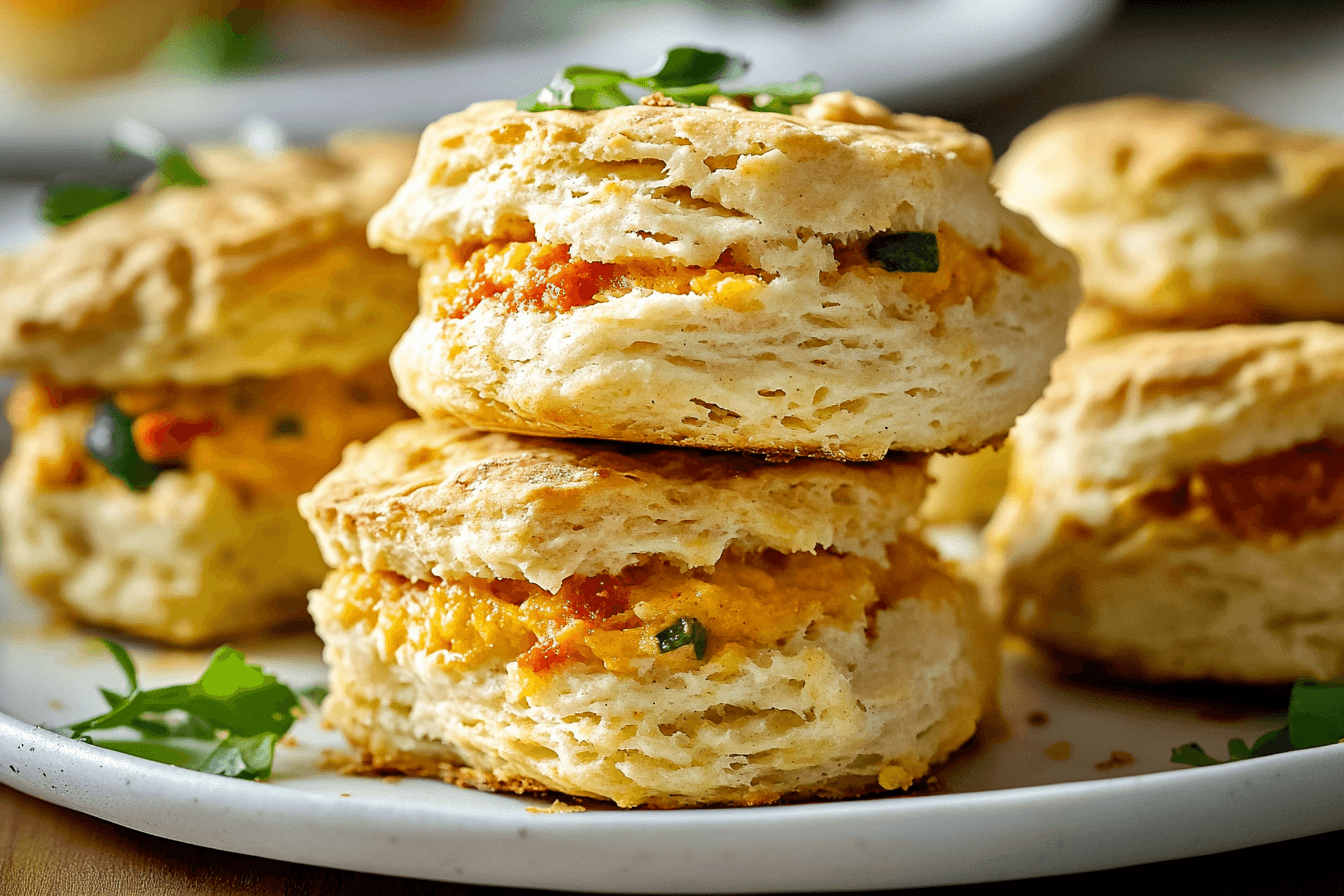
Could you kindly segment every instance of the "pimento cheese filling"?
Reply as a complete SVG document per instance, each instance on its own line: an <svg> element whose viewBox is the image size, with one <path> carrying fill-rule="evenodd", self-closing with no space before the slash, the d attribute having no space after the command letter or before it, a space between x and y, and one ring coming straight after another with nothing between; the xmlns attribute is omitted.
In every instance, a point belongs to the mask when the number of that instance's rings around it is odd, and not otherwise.
<svg viewBox="0 0 1344 896"><path fill-rule="evenodd" d="M676 295L700 294L716 303L745 312L764 307L757 295L772 276L736 262L728 251L710 268L681 265L665 260L634 260L617 263L591 262L573 258L569 246L524 242L495 242L473 251L463 261L447 257L427 262L422 266L422 293L435 299L432 312L437 320L464 318L482 303L495 303L511 314L526 311L559 314L600 301L612 300L641 289ZM823 285L838 287L841 276L857 274L870 279L899 278L903 291L937 311L970 298L978 308L988 301L1000 271L1009 271L1036 281L1051 281L1068 275L1068 267L1061 265L1048 270L1009 229L1001 232L1000 247L977 248L965 240L951 226L938 229L939 268L934 273L892 272L874 263L866 253L866 241L834 246L838 270L820 275Z"/></svg>
<svg viewBox="0 0 1344 896"><path fill-rule="evenodd" d="M1265 540L1278 535L1295 539L1311 532L1334 528L1344 522L1344 443L1330 439L1323 439L1237 463L1207 463L1172 487L1149 492L1139 499L1140 510L1158 518L1175 519L1228 534L1240 540Z"/></svg>
<svg viewBox="0 0 1344 896"><path fill-rule="evenodd" d="M350 441L372 437L392 423L411 416L397 396L396 387L385 364L378 364L346 377L327 370L312 370L274 379L243 379L226 385L194 387L169 384L103 393L96 389L64 387L39 377L22 381L10 398L6 413L19 435L54 423L62 429L61 449L39 466L40 485L47 488L80 487L115 475L89 453L86 443L101 404L109 401L127 422L138 460L158 468L211 472L247 500L273 495L289 502L339 463L342 450Z"/></svg>
<svg viewBox="0 0 1344 896"><path fill-rule="evenodd" d="M393 573L347 568L331 572L324 586L320 613L346 629L358 627L376 635L387 657L404 646L447 667L468 668L516 661L519 674L534 683L571 662L600 667L617 674L635 676L658 667L679 671L710 661L733 663L760 649L781 646L798 633L816 625L864 626L872 637L875 612L905 598L956 600L957 585L931 548L914 538L903 536L888 549L890 568L851 555L765 552L722 559L715 567L683 571L656 559L611 576L571 577L554 595L526 581L471 578L416 582ZM706 635L700 650L690 643L668 650L667 632L697 624Z"/></svg>

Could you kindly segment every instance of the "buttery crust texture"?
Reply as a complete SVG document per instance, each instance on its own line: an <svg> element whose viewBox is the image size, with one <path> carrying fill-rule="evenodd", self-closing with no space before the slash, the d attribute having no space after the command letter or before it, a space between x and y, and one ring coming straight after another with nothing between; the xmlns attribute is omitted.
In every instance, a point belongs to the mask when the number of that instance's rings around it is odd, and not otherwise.
<svg viewBox="0 0 1344 896"><path fill-rule="evenodd" d="M1040 391L1079 295L1073 258L1041 236L1027 219L1003 209L987 183L989 153L982 139L941 120L891 114L868 99L829 94L791 117L730 108L632 106L598 112L521 113L505 102L478 104L427 129L411 177L369 226L372 243L425 260L421 313L394 353L393 365L404 399L422 416L450 418L482 429L856 460L881 458L888 450L969 452L1000 439ZM462 273L480 250L505 244L563 247L568 261L610 268L611 283L567 307L522 307L494 298L455 308L452 303L473 288ZM863 254L873 236L894 231L937 233L943 263L937 274L889 272Z"/></svg>
<svg viewBox="0 0 1344 896"><path fill-rule="evenodd" d="M896 459L857 466L809 459L773 464L738 456L689 450L653 449L606 443L541 439L472 431L441 421L409 421L394 425L368 443L348 446L341 465L298 501L330 565L394 571L410 579L467 576L525 579L553 592L569 576L608 574L656 554L685 568L713 565L727 551L810 551L827 547L884 563L886 545L918 507L925 485L922 459Z"/></svg>
<svg viewBox="0 0 1344 896"><path fill-rule="evenodd" d="M60 420L53 416L34 429L16 435L13 452L0 475L0 521L7 572L17 584L82 619L170 644L188 645L215 642L228 636L255 632L304 617L304 591L320 582L327 568L302 519L288 502L242 503L234 490L209 473L165 472L143 493L133 493L112 478L81 488L43 488L37 470L61 448Z"/></svg>
<svg viewBox="0 0 1344 896"><path fill-rule="evenodd" d="M337 575L311 595L310 608L325 644L324 658L333 672L323 714L365 753L365 762L374 768L438 777L463 785L516 792L553 790L633 806L757 805L787 798L835 798L909 787L971 736L992 691L997 661L993 638L975 603L974 590L935 570L935 581L897 596L868 623L810 625L778 644L713 656L687 667L651 667L636 675L615 674L594 663L571 662L529 687L515 661L464 666L443 652L415 646L381 621L352 620L342 613ZM430 618L407 621L408 629L436 625Z"/></svg>
<svg viewBox="0 0 1344 896"><path fill-rule="evenodd" d="M1009 490L987 530L987 566L1005 602L1008 626L1068 653L1102 660L1120 671L1156 680L1205 678L1254 683L1286 682L1303 675L1328 678L1344 673L1344 591L1337 572L1344 557L1344 527L1330 520L1338 491L1323 444L1337 443L1344 432L1344 326L1320 322L1247 327L1231 326L1193 333L1149 333L1068 351L1056 364L1051 387L1016 427ZM1299 498L1274 498L1283 488Z"/></svg>
<svg viewBox="0 0 1344 896"><path fill-rule="evenodd" d="M1048 236L1077 253L1081 266L1085 301L1069 330L1070 345L1148 329L1195 329L1223 324L1315 319L1344 320L1344 143L1344 137L1286 130L1215 104L1135 96L1056 111L1020 135L998 165L995 177L1005 204L1031 216Z"/></svg>
<svg viewBox="0 0 1344 896"><path fill-rule="evenodd" d="M0 367L50 375L58 381L113 388L158 382L222 383L244 376L273 376L317 366L348 373L385 356L415 312L415 272L401 258L367 247L363 231L372 212L389 197L410 166L414 144L409 138L350 134L336 138L326 151L290 149L265 159L236 148L200 147L191 156L209 183L202 187L173 187L139 194L87 215L19 255L0 259Z"/></svg>

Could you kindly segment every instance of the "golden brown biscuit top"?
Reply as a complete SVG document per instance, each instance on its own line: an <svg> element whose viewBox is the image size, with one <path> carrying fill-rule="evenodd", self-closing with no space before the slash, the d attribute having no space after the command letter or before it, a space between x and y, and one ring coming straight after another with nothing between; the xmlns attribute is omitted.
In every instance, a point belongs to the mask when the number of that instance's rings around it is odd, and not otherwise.
<svg viewBox="0 0 1344 896"><path fill-rule="evenodd" d="M729 250L742 262L773 272L791 268L834 269L834 261L818 242L892 230L934 230L945 221L978 245L988 245L999 237L998 205L986 183L991 156L985 140L941 119L892 114L875 102L845 94L826 94L789 116L745 110L725 100L705 107L634 105L599 111L520 112L508 101L478 103L427 128L410 179L370 224L370 243L419 258L464 253L494 240L537 241L570 246L576 257L593 262L662 257L708 268Z"/></svg>
<svg viewBox="0 0 1344 896"><path fill-rule="evenodd" d="M885 546L900 532L922 498L925 482L922 457L855 464L808 460L772 463L735 454L537 438L473 431L444 422L413 421L393 426L367 444L349 446L340 465L299 502L332 566L355 565L423 580L454 575L526 579L553 591L569 576L611 573L656 555L684 568L713 565L727 551L810 551L829 548L885 563Z"/></svg>
<svg viewBox="0 0 1344 896"><path fill-rule="evenodd" d="M245 346L250 331L266 342L276 337L267 328L300 329L299 321L279 322L279 316L301 314L310 305L314 316L330 313L331 282L361 266L380 303L404 281L412 305L414 286L363 243L363 229L371 213L390 196L410 166L415 144L411 137L349 135L335 139L327 150L290 149L265 159L235 147L206 146L192 149L192 159L209 182L202 187L173 187L141 193L87 215L19 254L0 259L0 366L52 372L62 379L111 385L167 379L220 382L243 374L266 374L333 362L324 356L279 358L264 345ZM210 354L209 341L236 342L236 363ZM385 314L370 314L367 329L381 339ZM362 338L353 320L341 338L353 343ZM356 347L352 364L367 363L367 352ZM207 356L197 371L190 361L196 354ZM330 334L309 340L315 344L334 340ZM260 357L251 364L244 356L254 351Z"/></svg>
<svg viewBox="0 0 1344 896"><path fill-rule="evenodd" d="M1344 190L1344 137L1292 130L1276 126L1213 102L1179 101L1150 96L1131 96L1058 110L1022 133L1002 160L996 178L1011 192L1019 179L1024 189L1049 176L1061 186L1055 192L1070 192L1082 197L1140 197L1203 180L1213 185L1236 182L1274 172L1285 195L1305 201L1327 190Z"/></svg>

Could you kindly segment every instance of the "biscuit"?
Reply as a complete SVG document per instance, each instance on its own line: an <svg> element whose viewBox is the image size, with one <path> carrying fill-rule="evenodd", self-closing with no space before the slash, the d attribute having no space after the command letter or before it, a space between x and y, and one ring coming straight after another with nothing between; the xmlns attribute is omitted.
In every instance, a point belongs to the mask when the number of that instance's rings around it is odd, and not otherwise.
<svg viewBox="0 0 1344 896"><path fill-rule="evenodd" d="M1319 322L1260 326L1229 326L1201 332L1144 334L1068 351L1055 365L1053 379L1040 402L1017 423L1009 488L986 533L987 566L1005 602L1007 626L1063 652L1100 660L1119 672L1157 680L1208 678L1241 683L1284 683L1303 675L1327 679L1344 673L1344 591L1337 573L1344 556L1344 326Z"/></svg>
<svg viewBox="0 0 1344 896"><path fill-rule="evenodd" d="M398 346L392 361L405 401L423 416L447 418L482 429L856 460L879 459L889 450L968 452L999 439L1039 392L1079 294L1073 258L997 202L986 180L990 154L983 140L943 120L890 114L871 101L831 94L789 116L718 107L633 106L595 112L520 113L507 102L483 103L440 120L426 131L410 179L370 224L371 243L423 260L421 313ZM875 237L914 231L938 241L937 272L892 272L868 258Z"/></svg>
<svg viewBox="0 0 1344 896"><path fill-rule="evenodd" d="M406 415L385 367L349 378L317 370L276 380L241 381L215 388L158 387L124 390L110 397L91 389L67 389L31 380L19 385L7 409L15 427L13 450L0 477L0 521L7 572L16 582L80 619L171 644L204 644L304 617L306 591L320 582L327 568L294 504L295 497L335 464L347 439L366 438ZM134 491L91 456L85 444L101 402L112 402L128 415L210 425Z"/></svg>
<svg viewBox="0 0 1344 896"><path fill-rule="evenodd" d="M170 381L189 384L226 382L245 376L277 376L318 366L349 373L385 356L415 314L416 274L401 258L367 247L363 230L374 210L390 196L412 162L413 142L407 138L351 135L334 140L328 151L290 149L266 159L236 148L200 147L192 155L209 184L201 187L173 187L139 194L89 214L18 255L0 259L0 368L46 374L60 382L114 388Z"/></svg>
<svg viewBox="0 0 1344 896"><path fill-rule="evenodd" d="M994 640L970 586L957 579L905 523L923 492L922 462L902 459L855 466L808 460L777 464L690 450L646 449L475 433L432 420L396 425L367 446L352 446L340 467L299 502L329 560L338 567L309 599L332 679L324 713L364 754L367 765L512 793L551 790L633 806L745 805L907 788L971 736L990 694L997 664Z"/></svg>
<svg viewBox="0 0 1344 896"><path fill-rule="evenodd" d="M1344 137L1283 129L1215 104L1134 96L1059 110L1024 131L996 167L995 178L1005 205L1030 215L1047 235L1078 254L1085 301L1068 332L1071 345L1149 329L1196 329L1230 323L1269 323L1309 319L1344 320L1344 231L1337 225L1344 213Z"/></svg>

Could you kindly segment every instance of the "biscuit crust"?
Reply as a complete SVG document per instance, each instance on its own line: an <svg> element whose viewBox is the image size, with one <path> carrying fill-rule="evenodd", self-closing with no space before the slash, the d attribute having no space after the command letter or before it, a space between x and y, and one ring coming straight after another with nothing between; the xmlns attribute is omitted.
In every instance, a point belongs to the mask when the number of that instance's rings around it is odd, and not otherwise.
<svg viewBox="0 0 1344 896"><path fill-rule="evenodd" d="M377 768L436 777L479 788L519 792L550 790L632 806L760 805L788 798L837 798L881 789L904 790L971 736L992 690L997 660L995 645L970 588L937 569L866 623L811 625L781 643L743 653L728 651L687 667L651 667L640 675L617 675L591 663L568 663L536 687L521 686L517 662L467 666L437 661L378 622L355 621L343 613L332 581L312 594L310 606L333 674L324 713Z"/></svg>
<svg viewBox="0 0 1344 896"><path fill-rule="evenodd" d="M1215 104L1135 96L1058 110L1022 133L997 166L995 177L1005 204L1031 215L1047 235L1076 252L1081 263L1085 303L1070 327L1070 345L1151 329L1195 329L1230 323L1254 323L1312 319L1344 320L1344 232L1338 224L1344 214L1344 137L1286 130Z"/></svg>
<svg viewBox="0 0 1344 896"><path fill-rule="evenodd" d="M1249 327L1231 326L1191 333L1149 333L1071 350L1057 362L1046 395L1016 425L1009 488L986 533L987 567L1005 602L1008 626L1068 653L1100 659L1120 671L1158 680L1204 677L1243 683L1279 683L1304 675L1331 678L1344 670L1344 614L1337 577L1342 530L1330 516L1328 466L1312 466L1301 448L1338 439L1344 431L1344 325L1318 322ZM1223 481L1240 495L1214 508L1186 483L1210 469L1228 470ZM1274 488L1300 490L1304 501L1299 520L1277 520ZM1261 468L1281 454L1280 484L1248 478L1272 474ZM1265 511L1225 504L1264 503ZM1316 480L1296 481L1314 469Z"/></svg>
<svg viewBox="0 0 1344 896"><path fill-rule="evenodd" d="M390 196L410 166L414 144L409 138L344 135L323 152L292 149L263 160L237 148L200 147L191 154L209 183L202 187L174 187L134 196L84 217L19 255L0 259L0 367L50 375L60 382L113 388L159 382L222 383L243 376L271 376L318 366L348 373L385 356L415 312L415 273L401 258L367 247L363 231L374 210Z"/></svg>
<svg viewBox="0 0 1344 896"><path fill-rule="evenodd" d="M392 571L414 580L460 576L525 579L553 592L570 576L613 572L657 554L684 568L713 565L726 551L812 551L826 547L885 563L885 543L904 526L922 498L925 482L923 458L903 458L860 465L808 460L773 464L735 455L578 441L561 441L472 431L443 421L412 421L396 424L368 443L347 447L341 465L298 501L330 565Z"/></svg>

